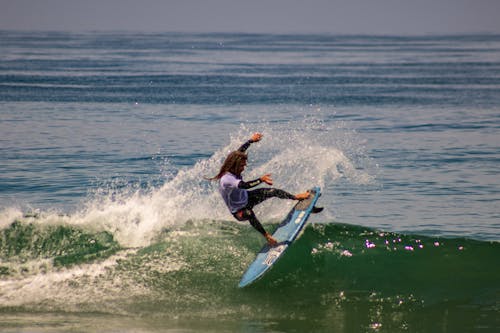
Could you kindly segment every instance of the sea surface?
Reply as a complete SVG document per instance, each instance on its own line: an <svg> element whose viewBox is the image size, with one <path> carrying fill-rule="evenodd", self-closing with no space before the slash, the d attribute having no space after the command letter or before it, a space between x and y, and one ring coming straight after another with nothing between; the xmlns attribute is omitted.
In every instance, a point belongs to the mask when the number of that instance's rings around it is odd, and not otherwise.
<svg viewBox="0 0 500 333"><path fill-rule="evenodd" d="M408 36L137 33L84 33L0 31L0 332L499 332L500 320L500 35ZM250 146L245 180L271 172L275 186L294 193L321 185L323 213L312 216L303 234L266 276L247 288L238 289L238 281L265 241L248 223L234 221L219 196L216 183L206 180L217 173L225 156L256 132L263 132L263 140ZM255 209L266 229L272 231L294 203L273 198Z"/></svg>

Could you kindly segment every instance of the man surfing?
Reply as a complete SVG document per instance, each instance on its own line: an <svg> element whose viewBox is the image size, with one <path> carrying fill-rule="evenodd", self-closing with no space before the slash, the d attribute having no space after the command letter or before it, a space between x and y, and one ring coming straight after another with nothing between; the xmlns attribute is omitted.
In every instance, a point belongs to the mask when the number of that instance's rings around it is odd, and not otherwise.
<svg viewBox="0 0 500 333"><path fill-rule="evenodd" d="M295 195L293 195L283 190L274 188L261 188L253 190L248 190L257 186L262 183L273 185L273 181L270 174L266 174L257 179L248 182L243 180L241 175L247 164L247 156L246 151L252 143L259 142L263 136L261 133L254 133L251 138L247 141L236 151L231 152L225 160L218 174L210 180L219 180L219 191L223 199L233 216L239 221L244 221L248 220L252 226L264 236L270 246L275 246L277 242L263 227L255 215L253 207L270 198L276 197L282 199L299 200L303 200L308 198L310 194L308 191Z"/></svg>

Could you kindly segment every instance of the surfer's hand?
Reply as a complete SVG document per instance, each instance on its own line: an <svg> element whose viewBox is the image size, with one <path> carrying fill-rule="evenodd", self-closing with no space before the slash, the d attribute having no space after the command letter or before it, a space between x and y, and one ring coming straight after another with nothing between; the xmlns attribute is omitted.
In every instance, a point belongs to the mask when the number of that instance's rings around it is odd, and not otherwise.
<svg viewBox="0 0 500 333"><path fill-rule="evenodd" d="M257 132L253 134L250 140L252 142L257 142L261 140L263 135L262 134Z"/></svg>
<svg viewBox="0 0 500 333"><path fill-rule="evenodd" d="M271 174L268 174L261 176L260 179L263 183L264 182L269 185L273 185L273 181L271 177Z"/></svg>

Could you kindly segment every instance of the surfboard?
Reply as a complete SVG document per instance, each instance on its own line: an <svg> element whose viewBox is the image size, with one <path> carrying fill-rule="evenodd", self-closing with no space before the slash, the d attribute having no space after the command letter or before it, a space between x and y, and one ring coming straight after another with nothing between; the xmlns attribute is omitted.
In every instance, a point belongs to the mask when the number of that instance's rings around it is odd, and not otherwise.
<svg viewBox="0 0 500 333"><path fill-rule="evenodd" d="M280 224L273 234L273 237L278 241L277 245L272 247L266 244L257 255L256 259L252 262L242 277L238 287L242 288L249 285L264 275L282 256L286 250L300 234L304 227L310 215L313 211L322 210L315 207L316 202L321 194L320 187L315 187L310 190L311 194L309 198L298 202L291 210L287 216Z"/></svg>

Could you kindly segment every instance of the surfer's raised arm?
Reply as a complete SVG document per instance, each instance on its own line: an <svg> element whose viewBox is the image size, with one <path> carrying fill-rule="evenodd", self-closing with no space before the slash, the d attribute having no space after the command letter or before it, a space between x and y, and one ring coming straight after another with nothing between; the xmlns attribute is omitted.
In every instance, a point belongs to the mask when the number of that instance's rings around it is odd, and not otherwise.
<svg viewBox="0 0 500 333"><path fill-rule="evenodd" d="M251 144L257 142L261 140L263 136L261 133L256 132L256 133L253 134L251 138L242 145L237 151L244 152L248 149Z"/></svg>

